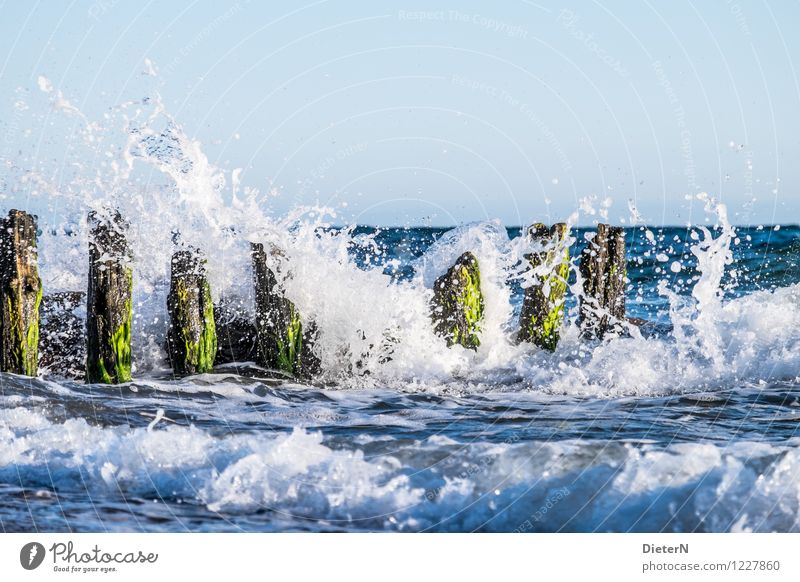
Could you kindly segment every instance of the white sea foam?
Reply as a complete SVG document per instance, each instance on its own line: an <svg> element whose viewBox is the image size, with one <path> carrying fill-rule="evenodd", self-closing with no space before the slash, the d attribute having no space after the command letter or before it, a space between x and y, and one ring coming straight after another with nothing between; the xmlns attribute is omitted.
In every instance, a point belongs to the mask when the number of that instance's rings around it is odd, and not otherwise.
<svg viewBox="0 0 800 582"><path fill-rule="evenodd" d="M194 427L167 426L163 428L95 427L78 418L55 424L39 413L19 408L0 411L0 477L32 487L54 488L61 493L86 490L91 495L161 498L202 504L212 511L232 515L270 509L275 524L296 528L309 518L331 527L398 530L581 531L800 531L800 450L796 441L783 446L744 441L727 446L707 444L677 444L664 448L604 441L537 442L463 445L439 436L394 447L392 454L368 457L358 446L330 447L319 433L299 429L277 436L242 434L218 438Z"/></svg>
<svg viewBox="0 0 800 582"><path fill-rule="evenodd" d="M798 288L792 287L722 302L720 286L735 235L724 206L704 194L700 197L709 216L721 227L717 232L702 227L692 250L701 273L689 299L672 292L665 277L660 290L670 300L671 335L644 339L634 327L630 336L590 345L579 337L574 309L570 314L559 349L553 354L511 341L517 325L509 282L531 285L533 275L524 269L527 244L523 236L510 241L499 221L463 225L443 235L418 263L414 279L397 283L379 267L360 268L348 251L353 245L376 248L370 237L328 228L338 220L334 211L324 208L295 208L284 217L271 214L268 200L255 189L244 186L241 169L226 172L210 163L199 142L188 137L157 96L113 107L102 121L89 123L79 111L80 129L70 142L58 167L73 168L67 177L39 166L16 177L31 195L48 198L55 212L41 218L41 271L46 292L84 289L86 279L87 211L113 205L131 222L130 239L135 257L134 336L135 375L141 376L165 366L163 342L166 331L166 293L173 236L205 250L214 296L238 297L245 310L253 310L248 244L255 240L280 247L285 255L284 275L287 293L307 322L314 321L320 333L315 349L323 364L322 381L346 388L381 387L411 391L460 392L515 389L604 396L659 394L707 389L737 381L747 383L800 376ZM433 281L467 249L478 256L487 312L478 351L450 348L432 330L429 310ZM586 199L581 208L591 215L596 205L607 210L609 202ZM64 97L42 76L38 84L49 97ZM580 294L580 278L571 291ZM647 231L655 252L656 237Z"/></svg>

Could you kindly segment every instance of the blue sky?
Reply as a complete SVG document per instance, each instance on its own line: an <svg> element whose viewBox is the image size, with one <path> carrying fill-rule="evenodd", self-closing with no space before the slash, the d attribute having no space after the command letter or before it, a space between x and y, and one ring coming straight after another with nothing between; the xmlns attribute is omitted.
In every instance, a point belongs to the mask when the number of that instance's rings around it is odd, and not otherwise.
<svg viewBox="0 0 800 582"><path fill-rule="evenodd" d="M340 206L346 223L444 225L496 217L509 224L562 219L578 208L581 197L611 198L610 222L629 220L628 200L634 200L641 216L654 225L703 220L701 205L686 196L705 190L727 203L735 223L799 222L800 86L796 62L800 41L793 29L800 20L799 3L743 1L713 2L388 2L130 2L99 0L95 2L3 2L0 12L0 128L3 158L13 157L21 131L15 125L13 104L22 90L30 92L30 105L46 101L36 88L37 76L44 75L92 120L111 106L156 90L188 134L202 142L211 162L228 169L243 167L243 183L263 189L277 188L281 195L266 201L280 213L297 204L325 203ZM157 78L141 75L147 58L158 70ZM47 139L48 126L33 128Z"/></svg>

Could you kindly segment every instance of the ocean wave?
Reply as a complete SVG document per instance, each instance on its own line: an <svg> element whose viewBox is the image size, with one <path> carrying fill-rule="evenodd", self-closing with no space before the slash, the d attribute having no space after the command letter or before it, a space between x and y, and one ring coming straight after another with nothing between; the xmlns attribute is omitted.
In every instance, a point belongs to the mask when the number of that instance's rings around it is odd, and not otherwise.
<svg viewBox="0 0 800 582"><path fill-rule="evenodd" d="M318 529L438 531L800 531L800 444L795 440L784 445L742 441L727 445L684 443L666 446L618 441L578 441L463 444L437 435L418 442L397 442L377 454L364 453L371 443L346 446L329 444L319 432L294 429L291 433L214 435L194 427L173 426L146 428L92 426L78 417L54 424L39 412L16 408L0 412L0 480L27 488L43 488L61 496L77 491L91 498L141 498L197 505L235 524L238 515L246 515L252 529L303 529L311 520Z"/></svg>

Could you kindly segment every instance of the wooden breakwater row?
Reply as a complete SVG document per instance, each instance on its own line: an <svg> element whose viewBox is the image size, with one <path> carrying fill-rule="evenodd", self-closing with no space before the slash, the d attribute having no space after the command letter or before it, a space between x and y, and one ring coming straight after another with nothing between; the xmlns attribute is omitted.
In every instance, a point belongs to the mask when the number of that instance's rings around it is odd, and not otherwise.
<svg viewBox="0 0 800 582"><path fill-rule="evenodd" d="M127 239L128 223L116 210L89 213L89 272L86 299L85 344L85 378L88 383L118 384L132 380L131 340L133 280L133 258ZM0 371L32 376L38 373L40 341L40 309L43 301L42 284L38 273L36 217L14 209L0 223ZM243 342L255 344L251 352L257 364L298 378L311 378L320 371L320 362L312 350L318 332L313 322L304 323L294 304L285 296L282 284L288 264L281 250L253 242L251 252L255 298L255 324L241 321L230 326ZM169 323L165 346L175 374L181 376L210 372L218 358L218 327L217 316L202 250L184 246L173 253L167 307ZM525 232L532 251L526 257L535 282L526 288L516 339L552 351L557 347L563 322L570 263L567 225L534 224ZM584 291L580 301L579 317L583 335L591 339L621 332L625 314L626 253L623 229L600 224L581 255L579 269ZM485 308L479 262L473 253L465 252L434 284L430 315L434 331L450 346L459 345L469 349L479 348ZM50 327L58 330L42 340L49 348L41 360L50 365L60 358L78 358L80 351L63 339L76 332L78 318L67 313L82 301L82 293L73 292L45 297L45 314Z"/></svg>
<svg viewBox="0 0 800 582"><path fill-rule="evenodd" d="M526 288L516 337L518 341L531 343L549 351L554 351L559 341L563 320L570 265L570 250L567 244L568 228L565 223L548 226L537 222L527 230L526 235L533 251L525 256L534 275L534 283ZM590 339L601 339L609 335L622 333L625 320L625 289L627 273L624 229L600 224L581 254L579 271L582 279L583 293L580 298L579 319L583 337ZM450 269L435 282L432 315L435 331L446 339L448 345L458 344L469 349L476 349L480 344L480 332L483 320L484 302L480 284L480 269L476 256L466 251Z"/></svg>

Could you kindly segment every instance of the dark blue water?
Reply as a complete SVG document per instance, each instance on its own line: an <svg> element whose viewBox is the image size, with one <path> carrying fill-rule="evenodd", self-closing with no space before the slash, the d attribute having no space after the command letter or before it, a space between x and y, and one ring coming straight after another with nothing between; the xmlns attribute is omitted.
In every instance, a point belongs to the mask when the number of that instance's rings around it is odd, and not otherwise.
<svg viewBox="0 0 800 582"><path fill-rule="evenodd" d="M628 310L633 317L647 318L656 316L666 308L666 301L658 295L654 282L665 280L678 294L687 295L691 293L693 278L698 276L696 258L690 250L698 242L692 237L700 232L695 228L679 227L630 227L625 229L628 254ZM800 226L753 225L736 227L737 238L732 247L734 262L727 267L722 289L726 298L738 297L756 290L767 290L790 285L800 280ZM414 274L414 261L420 258L431 245L450 228L380 228L363 226L353 229L352 256L363 269L383 264L385 273L398 280L410 280ZM573 229L571 233L576 242L571 248L571 256L576 259L586 244L585 235L594 231L586 227ZM521 236L522 229L518 227L506 228L509 239ZM680 261L684 267L681 273L672 273L669 267L675 261ZM516 298L521 301L521 288L512 282ZM358 244L362 237L371 243L362 247ZM715 237L720 229L710 228ZM640 291L645 300L637 301ZM730 277L733 270L737 271L737 277ZM571 272L571 282L575 281L575 273ZM394 261L399 261L399 266L390 265ZM377 243L377 253L372 242Z"/></svg>
<svg viewBox="0 0 800 582"><path fill-rule="evenodd" d="M698 271L691 228L628 229L628 315L652 322L639 333L603 342L581 340L575 324L573 295L563 341L554 355L495 339L453 364L450 376L425 372L424 362L444 358L446 352L419 351L405 372L305 385L270 380L264 371L232 366L198 377L174 381L157 368L142 372L134 383L119 387L90 386L50 376L34 379L0 375L0 527L13 531L800 531L800 288L800 228L738 228L715 304L699 311L693 291L706 274ZM354 268L384 272L389 285L413 285L419 261L447 229L374 229L360 226L351 234ZM519 281L509 278L510 303L518 311L522 293ZM585 230L576 230L572 256L578 257ZM510 240L520 235L519 229L507 229ZM517 312L507 322L512 333Z"/></svg>

